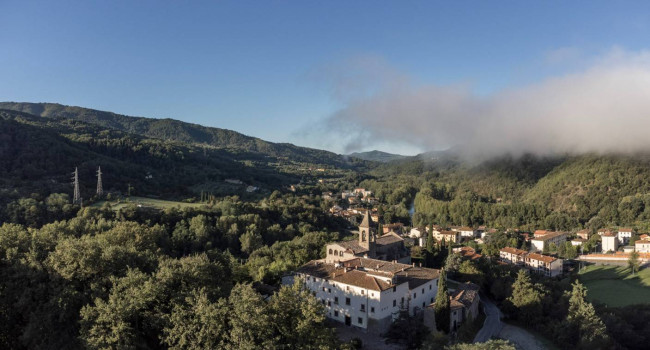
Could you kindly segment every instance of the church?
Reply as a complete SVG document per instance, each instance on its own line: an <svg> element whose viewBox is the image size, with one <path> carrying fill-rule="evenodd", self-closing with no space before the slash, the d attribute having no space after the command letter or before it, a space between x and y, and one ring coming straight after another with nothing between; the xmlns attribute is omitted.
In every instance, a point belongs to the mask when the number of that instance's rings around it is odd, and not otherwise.
<svg viewBox="0 0 650 350"><path fill-rule="evenodd" d="M410 255L404 244L404 239L394 232L390 232L378 237L377 228L373 221L371 220L369 210L364 215L363 219L359 227L359 235L357 240L341 241L329 243L326 247L327 252L326 263L337 263L359 257L407 264L411 263Z"/></svg>

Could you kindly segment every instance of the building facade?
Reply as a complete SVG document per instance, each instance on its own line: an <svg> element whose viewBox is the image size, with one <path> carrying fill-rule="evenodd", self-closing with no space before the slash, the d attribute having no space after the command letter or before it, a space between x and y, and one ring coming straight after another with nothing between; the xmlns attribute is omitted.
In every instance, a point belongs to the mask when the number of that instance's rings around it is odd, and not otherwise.
<svg viewBox="0 0 650 350"><path fill-rule="evenodd" d="M544 251L545 248L548 248L551 243L555 244L557 246L564 244L567 240L567 232L550 232L541 236L531 239L531 247L536 251Z"/></svg>
<svg viewBox="0 0 650 350"><path fill-rule="evenodd" d="M336 263L329 263L323 260L312 261L300 267L294 275L303 279L306 288L325 306L328 318L349 325L380 332L385 331L400 310L407 309L410 315L414 315L435 301L439 270L417 267L416 266L359 257Z"/></svg>

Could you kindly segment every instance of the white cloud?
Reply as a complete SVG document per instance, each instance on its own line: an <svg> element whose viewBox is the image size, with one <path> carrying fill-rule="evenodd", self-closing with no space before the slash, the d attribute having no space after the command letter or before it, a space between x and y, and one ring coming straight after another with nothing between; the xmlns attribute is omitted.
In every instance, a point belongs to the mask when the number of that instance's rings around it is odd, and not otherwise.
<svg viewBox="0 0 650 350"><path fill-rule="evenodd" d="M372 65L373 89L364 94L346 93L347 86L361 86L361 82L345 85L333 80L333 90L343 107L326 119L327 128L351 135L346 152L371 147L378 140L392 140L429 150L460 145L471 156L492 156L507 153L518 155L527 152L540 154L596 152L633 152L650 150L650 52L627 52L621 49L613 49L582 71L551 78L520 88L501 91L488 97L476 96L467 85L449 86L419 85L384 64ZM357 65L353 69L364 69Z"/></svg>

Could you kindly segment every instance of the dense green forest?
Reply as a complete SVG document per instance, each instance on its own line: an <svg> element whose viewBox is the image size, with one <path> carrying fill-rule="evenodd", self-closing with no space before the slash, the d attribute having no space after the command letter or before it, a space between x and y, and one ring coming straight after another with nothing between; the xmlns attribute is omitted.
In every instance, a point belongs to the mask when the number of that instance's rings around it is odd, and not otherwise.
<svg viewBox="0 0 650 350"><path fill-rule="evenodd" d="M322 200L321 194L364 187L373 191L383 223L400 221L408 225L485 225L501 229L480 248L483 255L494 255L500 247L524 243L516 236L505 232L507 228L572 230L583 228L630 226L642 232L650 229L650 157L646 154L624 155L610 154L504 157L483 161L468 162L452 151L430 153L383 162L373 162L285 144L274 144L229 131L175 121L130 117L76 107L47 104L2 103L0 111L0 347L40 349L79 348L260 348L296 348L301 344L323 349L352 347L336 340L315 299L296 288L278 286L282 275L310 260L322 257L325 242L351 237L347 221L327 214L327 209L341 199ZM524 324L554 324L536 329L550 337L569 337L576 323L571 323L565 306L560 313L554 305L569 305L573 288L568 281L527 281L509 269L480 262L455 262L454 277L476 282L503 307L509 316ZM120 209L87 206L95 201L96 167L102 166L104 190L113 199L131 195L204 203L201 207L155 209L129 204ZM629 323L634 330L643 328L620 310L596 305L596 310L607 326L609 343L637 349L645 338L626 340L613 331L616 324ZM437 269L447 263L447 247L416 248L414 257ZM86 206L71 205L71 172L78 168ZM530 289L538 291L533 311L522 306ZM638 316L646 320L649 311L640 308ZM267 299L261 297L271 289L277 292ZM247 193L247 185L261 188ZM241 184L226 181L237 178Z"/></svg>

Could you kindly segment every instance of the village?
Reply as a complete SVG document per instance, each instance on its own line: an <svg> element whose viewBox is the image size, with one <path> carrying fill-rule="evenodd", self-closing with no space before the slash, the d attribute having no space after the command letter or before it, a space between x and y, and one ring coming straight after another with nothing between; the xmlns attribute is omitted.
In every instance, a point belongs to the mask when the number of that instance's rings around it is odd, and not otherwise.
<svg viewBox="0 0 650 350"><path fill-rule="evenodd" d="M574 232L562 232L540 229L529 232L512 229L502 231L484 226L473 227L461 226L443 227L435 224L425 227L410 227L400 222L382 223L377 206L379 202L368 189L358 188L336 195L330 192L323 193L322 198L328 201L336 198L339 203L329 209L330 214L346 219L352 228L358 225L352 232L357 238L326 244L326 258L308 262L283 279L283 284L294 284L294 278L300 278L306 287L326 308L327 318L351 328L352 334L377 337L387 331L402 310L412 317L420 317L429 330L435 332L437 327L434 312L440 279L449 279L443 265L439 268L424 267L414 252L424 249L428 244L445 245L461 259L475 261L482 258L490 264L511 266L545 278L560 278L585 264L624 264L632 258L637 259L639 265L646 264L650 258L650 235L637 233L633 228L601 229L595 232L585 229ZM458 283L452 280L453 285L448 294L451 308L449 329L454 334L481 314L488 314L483 329L489 336L496 337L499 333L491 334L488 319L499 324L501 316L494 317L481 301L480 286L472 282ZM497 256L485 256L477 252L493 237L506 232L516 246L500 245ZM478 333L475 342L487 335ZM488 299L484 304L493 305Z"/></svg>

